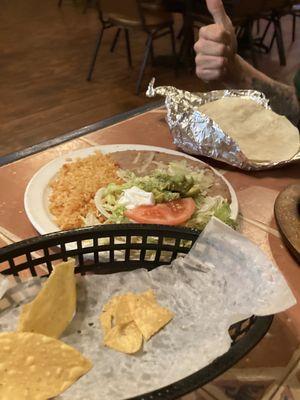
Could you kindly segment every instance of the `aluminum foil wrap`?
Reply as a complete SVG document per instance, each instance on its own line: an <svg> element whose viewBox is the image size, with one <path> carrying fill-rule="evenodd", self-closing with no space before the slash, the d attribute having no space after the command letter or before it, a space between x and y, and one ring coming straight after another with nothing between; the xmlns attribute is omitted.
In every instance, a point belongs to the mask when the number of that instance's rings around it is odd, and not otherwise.
<svg viewBox="0 0 300 400"><path fill-rule="evenodd" d="M164 96L167 110L167 115L166 119L173 137L174 144L187 153L197 155L209 157L226 163L244 170L261 170L268 169L288 164L296 161L300 161L300 151L291 159L285 161L270 163L257 163L249 160L241 150L238 144L228 135L211 119L199 111L198 107L208 102L214 101L226 97L241 97L250 99L260 104L267 109L270 109L269 102L263 93L253 90L217 90L205 93L193 93L181 90L171 86L162 86L154 88L154 77L149 84L146 94L149 98L157 95Z"/></svg>

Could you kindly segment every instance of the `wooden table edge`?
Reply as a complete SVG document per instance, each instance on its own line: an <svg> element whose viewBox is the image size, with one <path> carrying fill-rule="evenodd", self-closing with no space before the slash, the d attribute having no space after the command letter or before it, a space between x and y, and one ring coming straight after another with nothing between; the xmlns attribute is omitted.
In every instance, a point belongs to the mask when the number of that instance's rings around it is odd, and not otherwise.
<svg viewBox="0 0 300 400"><path fill-rule="evenodd" d="M97 122L72 131L67 133L45 141L41 142L37 144L21 150L16 151L0 157L0 166L3 166L32 155L42 151L61 144L74 139L79 138L89 133L96 131L123 121L147 112L159 107L163 106L164 102L163 99L159 101L151 102L139 107L113 116Z"/></svg>

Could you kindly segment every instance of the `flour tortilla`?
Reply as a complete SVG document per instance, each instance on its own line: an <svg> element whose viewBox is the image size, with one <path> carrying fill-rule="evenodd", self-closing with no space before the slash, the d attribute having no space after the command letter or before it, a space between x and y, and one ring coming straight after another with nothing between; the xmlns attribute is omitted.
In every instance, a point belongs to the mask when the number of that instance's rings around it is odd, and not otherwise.
<svg viewBox="0 0 300 400"><path fill-rule="evenodd" d="M278 162L288 160L294 156L299 150L299 131L286 117L279 115L272 111L266 109L261 105L252 100L238 97L227 97L205 104L199 107L200 111L215 121L224 132L237 142L241 150L249 160L260 162Z"/></svg>

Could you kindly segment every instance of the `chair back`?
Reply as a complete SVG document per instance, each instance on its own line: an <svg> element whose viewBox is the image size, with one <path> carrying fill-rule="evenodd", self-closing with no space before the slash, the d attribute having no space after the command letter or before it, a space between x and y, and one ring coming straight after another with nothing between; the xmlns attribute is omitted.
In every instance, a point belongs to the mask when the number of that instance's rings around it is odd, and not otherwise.
<svg viewBox="0 0 300 400"><path fill-rule="evenodd" d="M172 20L171 13L167 12L162 1L163 0L98 0L98 7L100 11L100 19L102 14L107 18L124 26L129 26L138 25L143 27L147 31L149 26L159 25L163 22Z"/></svg>
<svg viewBox="0 0 300 400"><path fill-rule="evenodd" d="M108 16L111 15L118 15L125 19L129 20L140 21L141 16L140 13L140 7L139 0L98 0L102 13Z"/></svg>

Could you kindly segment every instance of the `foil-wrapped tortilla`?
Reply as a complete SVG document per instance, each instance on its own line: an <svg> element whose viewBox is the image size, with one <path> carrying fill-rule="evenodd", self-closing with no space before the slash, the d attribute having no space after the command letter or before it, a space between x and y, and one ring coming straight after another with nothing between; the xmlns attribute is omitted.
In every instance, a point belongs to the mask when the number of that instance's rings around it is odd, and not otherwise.
<svg viewBox="0 0 300 400"><path fill-rule="evenodd" d="M227 97L239 97L252 100L269 110L270 109L268 100L263 93L253 90L220 90L203 93L192 93L187 91L183 91L171 86L163 86L154 88L154 80L153 78L148 87L147 96L152 98L156 95L164 96L167 110L167 121L175 144L184 151L191 154L209 157L226 163L244 170L262 170L276 167L300 160L300 151L288 160L273 162L259 162L248 159L236 141L220 128L217 123L199 111L199 107L209 102L212 102Z"/></svg>

